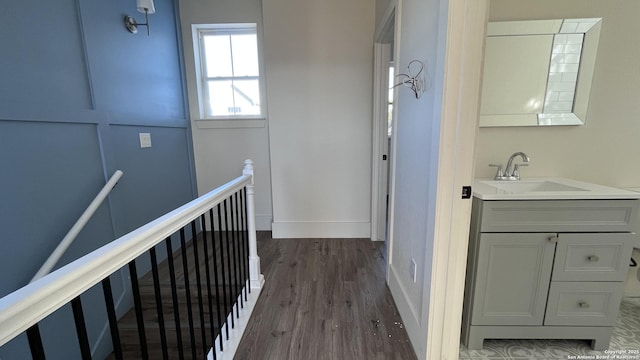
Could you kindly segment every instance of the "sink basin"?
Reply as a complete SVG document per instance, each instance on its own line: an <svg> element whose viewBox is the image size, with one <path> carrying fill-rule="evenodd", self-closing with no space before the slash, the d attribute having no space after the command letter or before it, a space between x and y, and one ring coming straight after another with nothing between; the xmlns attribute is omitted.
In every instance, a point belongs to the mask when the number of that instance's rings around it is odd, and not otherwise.
<svg viewBox="0 0 640 360"><path fill-rule="evenodd" d="M640 199L640 193L606 186L563 178L534 178L515 181L503 181L484 179L475 179L473 187L473 193L474 197L484 200L544 200L567 199L583 200L588 199Z"/></svg>
<svg viewBox="0 0 640 360"><path fill-rule="evenodd" d="M588 191L588 190L556 182L546 180L538 181L486 181L485 184L510 193L544 192L571 191Z"/></svg>

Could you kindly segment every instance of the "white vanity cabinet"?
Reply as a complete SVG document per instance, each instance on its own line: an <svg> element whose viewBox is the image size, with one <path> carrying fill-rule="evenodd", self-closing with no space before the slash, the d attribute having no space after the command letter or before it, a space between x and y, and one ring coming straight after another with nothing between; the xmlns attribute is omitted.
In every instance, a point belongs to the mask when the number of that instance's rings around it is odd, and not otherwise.
<svg viewBox="0 0 640 360"><path fill-rule="evenodd" d="M463 317L462 339L468 349L481 349L484 339L580 339L591 340L593 349L602 350L608 348L612 328L617 316L633 246L636 241L636 223L639 199L559 200L482 200L474 197L471 223Z"/></svg>

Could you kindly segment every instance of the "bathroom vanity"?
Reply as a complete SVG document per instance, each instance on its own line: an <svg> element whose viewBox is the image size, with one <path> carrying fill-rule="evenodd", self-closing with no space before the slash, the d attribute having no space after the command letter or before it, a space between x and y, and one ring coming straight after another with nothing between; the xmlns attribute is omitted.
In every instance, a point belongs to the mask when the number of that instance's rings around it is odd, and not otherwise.
<svg viewBox="0 0 640 360"><path fill-rule="evenodd" d="M503 181L477 180L474 184L474 192L464 300L462 338L468 349L482 349L484 339L589 339L594 350L608 349L612 328L616 320L633 247L639 242L636 233L640 193L559 178L551 179L532 179L525 181Z"/></svg>

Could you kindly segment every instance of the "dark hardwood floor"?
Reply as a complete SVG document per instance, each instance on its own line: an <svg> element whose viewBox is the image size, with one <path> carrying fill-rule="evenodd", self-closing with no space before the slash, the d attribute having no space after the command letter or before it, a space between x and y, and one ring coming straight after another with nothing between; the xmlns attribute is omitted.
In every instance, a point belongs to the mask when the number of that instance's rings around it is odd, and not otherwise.
<svg viewBox="0 0 640 360"><path fill-rule="evenodd" d="M385 280L385 263L381 250L384 244L364 239L272 239L270 232L260 232L258 246L262 269L266 282L235 357L236 360L271 359L282 360L286 359L297 360L326 359L344 360L397 359L408 360L416 358Z"/></svg>
<svg viewBox="0 0 640 360"><path fill-rule="evenodd" d="M416 359L385 280L384 244L366 239L271 239L271 232L258 232L258 250L266 282L235 357L238 360L303 360L326 359L337 360ZM203 325L207 339L220 328L216 321L211 325L207 303L202 310L205 315L204 325L198 321L200 310L196 296L197 288L191 286L191 299L195 333L190 334L187 322L188 316L181 252L177 251L173 255L177 284L181 335L179 336L174 321L169 272L166 260L159 263L159 278L170 359L179 359L177 339L181 339L186 359L193 359L191 344L195 343L195 359L205 359L201 330ZM146 333L150 359L162 359L158 318L154 293L152 273L140 277L140 285ZM133 309L119 321L125 360L141 358L135 313ZM196 271L193 261L188 260L190 283L194 284ZM193 244L189 242L186 248L187 259L193 259ZM199 272L203 280L206 274L202 261ZM199 253L203 254L202 243L199 239ZM215 289L211 289L212 299L215 301ZM209 296L204 287L201 294Z"/></svg>

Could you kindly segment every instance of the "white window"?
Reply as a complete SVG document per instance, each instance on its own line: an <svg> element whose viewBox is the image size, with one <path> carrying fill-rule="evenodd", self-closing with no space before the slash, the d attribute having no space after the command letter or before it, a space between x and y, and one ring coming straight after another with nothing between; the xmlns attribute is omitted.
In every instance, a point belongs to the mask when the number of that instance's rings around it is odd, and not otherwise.
<svg viewBox="0 0 640 360"><path fill-rule="evenodd" d="M201 117L205 119L230 119L239 118L243 119L264 118L263 95L263 86L260 74L260 67L256 24L245 24L193 25L194 45L196 60L196 70L198 78L198 87Z"/></svg>

